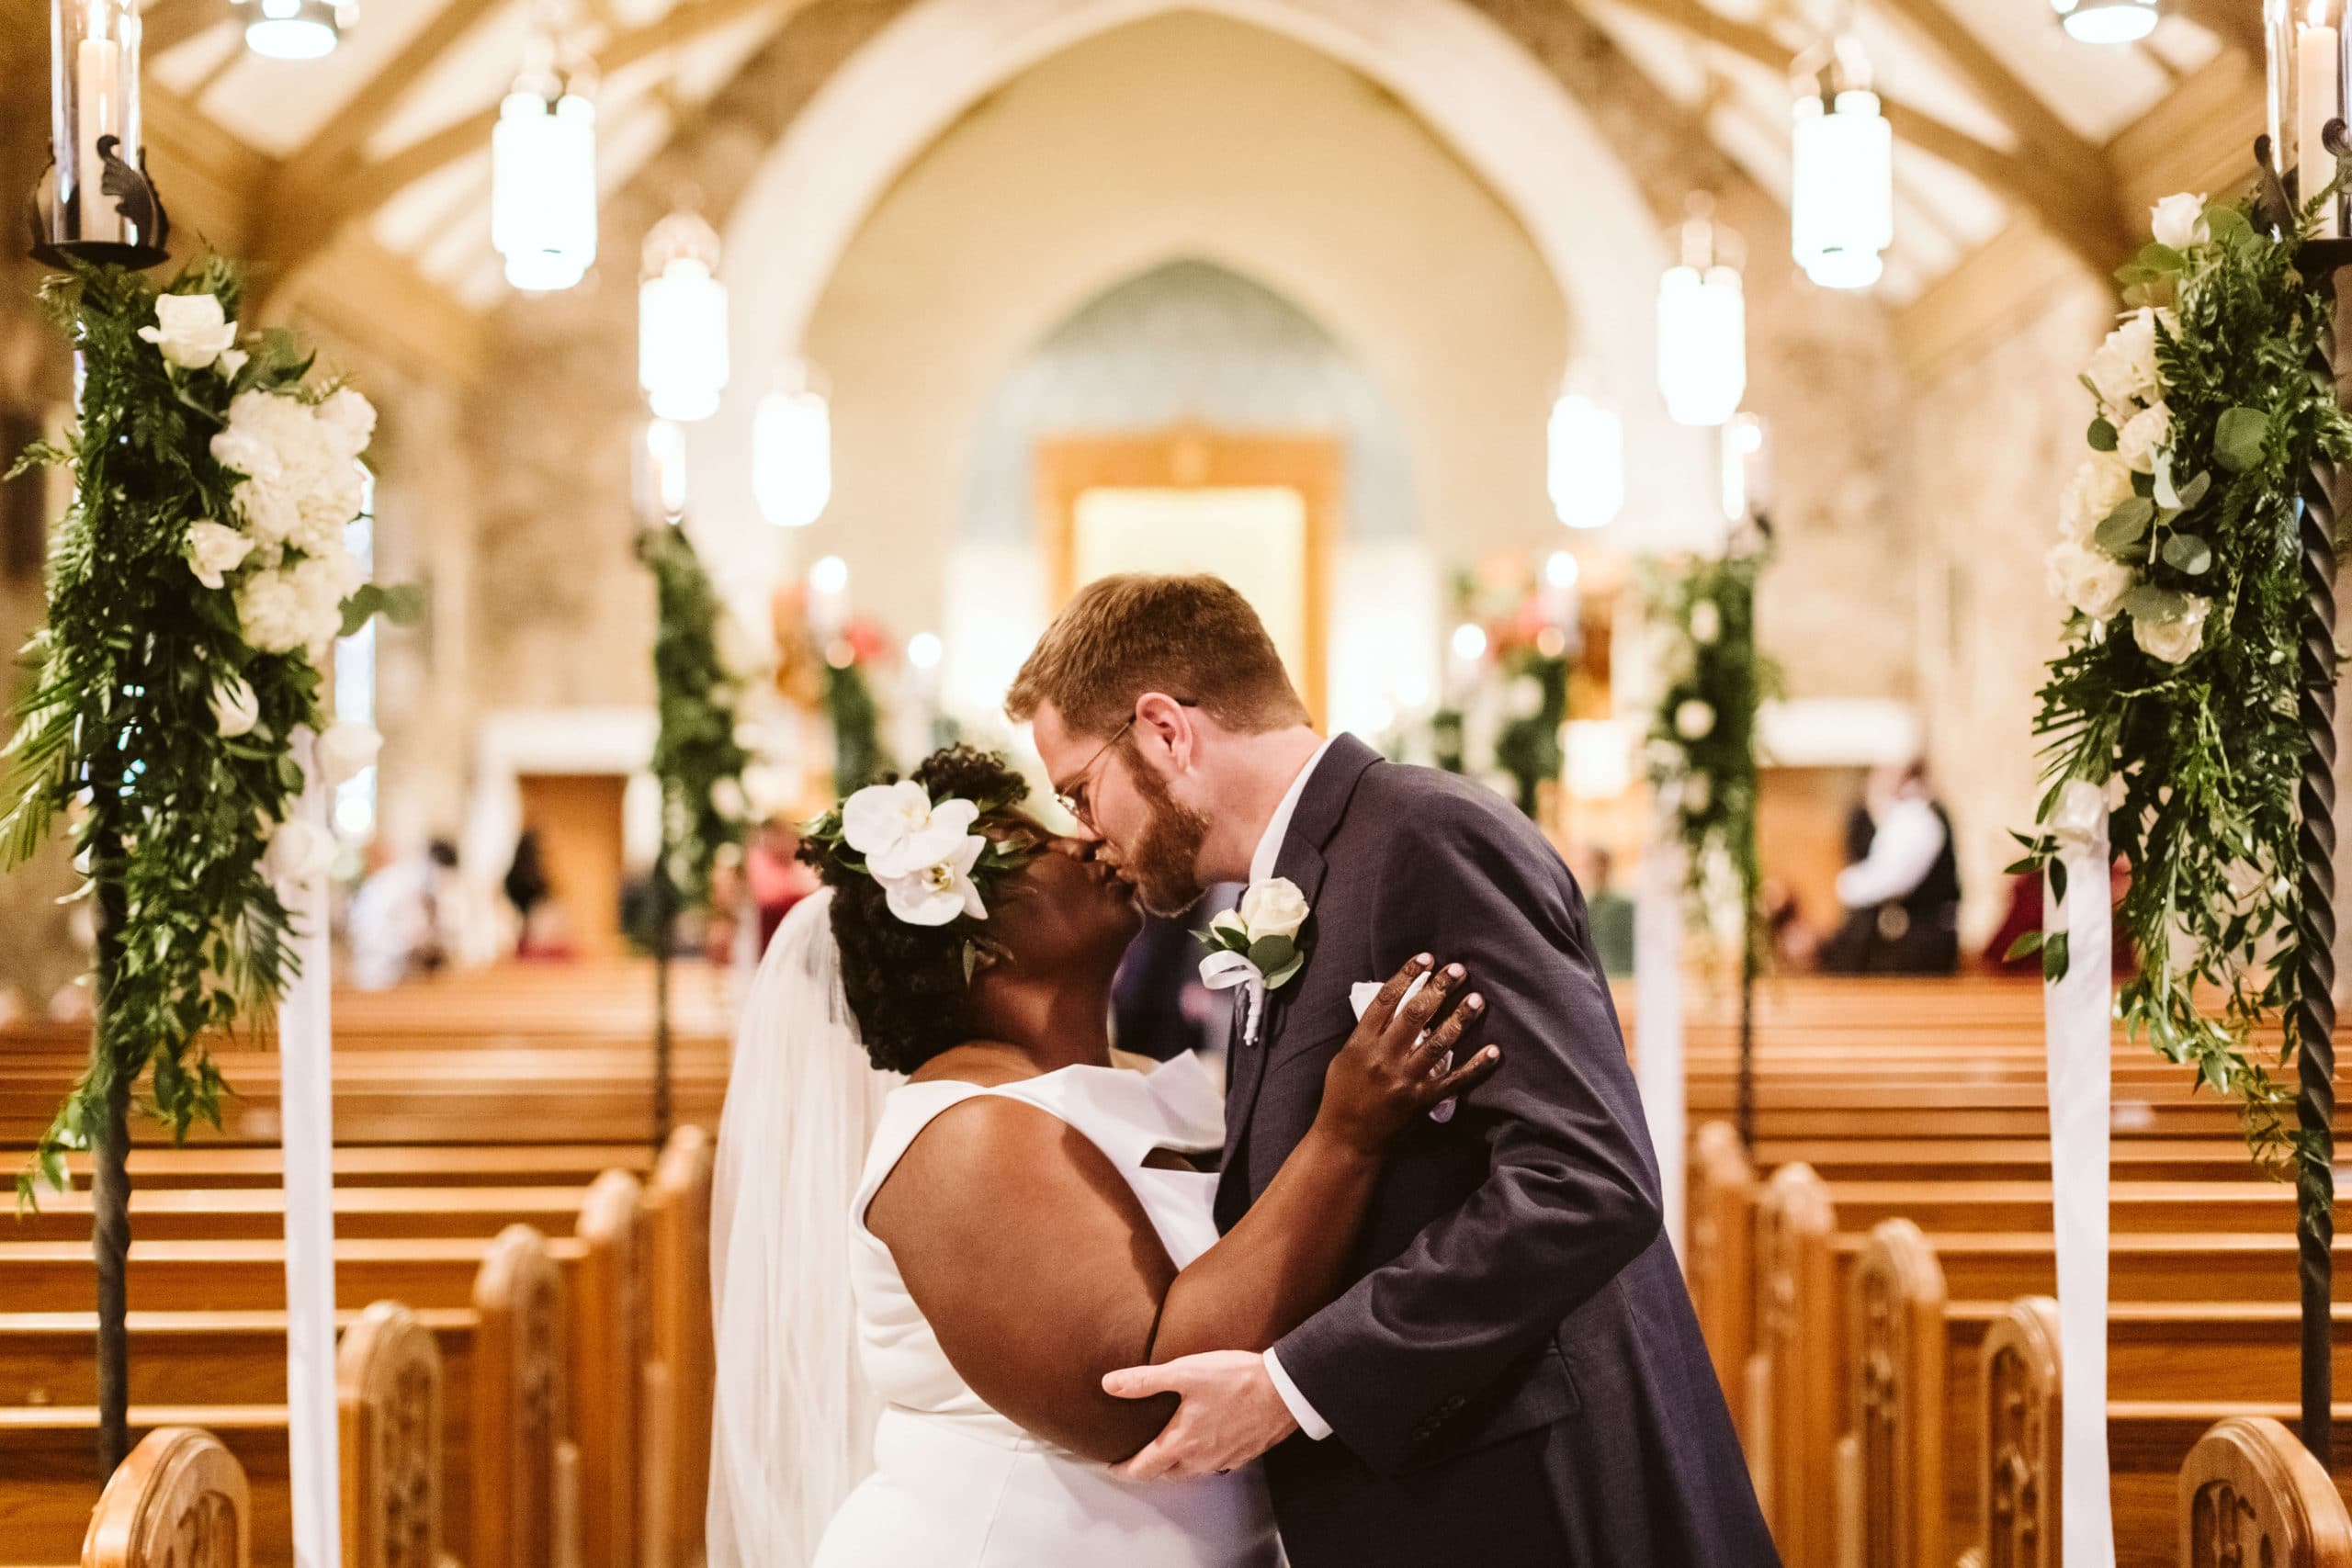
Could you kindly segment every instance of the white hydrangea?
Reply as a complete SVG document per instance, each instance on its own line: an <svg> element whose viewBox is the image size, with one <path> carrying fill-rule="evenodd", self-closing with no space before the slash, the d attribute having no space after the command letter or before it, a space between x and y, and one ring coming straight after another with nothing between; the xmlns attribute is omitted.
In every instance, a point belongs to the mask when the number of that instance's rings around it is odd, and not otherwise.
<svg viewBox="0 0 2352 1568"><path fill-rule="evenodd" d="M232 497L255 543L266 550L287 546L311 555L322 554L360 510L366 494L356 456L371 436L376 414L364 397L345 388L314 409L294 397L251 389L232 400L227 426L211 440L210 450L217 462L243 477Z"/></svg>
<svg viewBox="0 0 2352 1568"><path fill-rule="evenodd" d="M322 655L340 631L342 604L362 581L355 558L339 547L322 555L254 571L241 581L236 592L240 627L247 642L260 651L280 653L302 649Z"/></svg>

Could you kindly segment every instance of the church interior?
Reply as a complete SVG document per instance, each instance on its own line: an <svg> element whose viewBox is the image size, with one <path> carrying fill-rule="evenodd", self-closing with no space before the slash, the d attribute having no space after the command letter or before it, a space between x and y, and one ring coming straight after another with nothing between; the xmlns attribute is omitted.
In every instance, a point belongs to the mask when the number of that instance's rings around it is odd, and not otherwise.
<svg viewBox="0 0 2352 1568"><path fill-rule="evenodd" d="M1027 651L1080 587L1115 572L1214 572L1257 608L1317 726L1510 798L1577 875L1661 1152L1671 1235L1768 1522L1790 1568L2352 1562L2351 1471L2326 1468L2330 1348L2352 1322L2312 1288L2309 1191L2262 1169L2226 1086L2093 1008L2096 1154L2063 1116L2056 998L2101 965L2040 957L2051 780L2045 689L2087 605L2046 563L2106 394L2083 370L2143 299L2118 281L2173 197L2246 201L2299 46L2345 28L2338 2L2218 0L0 0L0 180L40 238L98 50L130 46L135 144L168 216L148 287L212 255L240 267L239 327L288 333L375 410L348 555L398 608L314 648L323 705L381 742L325 786L300 1006L195 1031L224 1085L215 1115L175 1129L132 1087L126 1190L79 1133L58 1145L65 1181L0 1223L0 1561L16 1563L694 1568L708 1556L711 1169L737 1021L764 940L810 882L795 834L841 796L955 740L1007 751L1049 805L1055 782L1003 701ZM126 930L70 809L0 873L0 1145L25 1168L94 1056ZM16 245L0 269L0 448L83 440L84 355L39 296L58 265ZM42 648L78 478L68 461L0 485L0 646ZM1657 606L1726 560L1752 596L1675 623L1702 665L1736 632L1754 702L1738 784L1675 761L1722 721L1660 700L1692 667ZM1118 1046L1161 1057L1224 1039L1182 921L1149 927L1119 995ZM677 714L718 690L732 760L681 810ZM1720 825L1729 786L1753 865L1687 869L1676 832ZM2103 1249L2089 1350L2060 1324L2083 1237ZM20 761L40 714L32 659L1 683ZM682 696L665 650L693 633L717 673ZM340 1343L317 1344L299 1298L309 1269ZM1861 116L1879 139L1825 152L1806 136ZM578 176L572 232L526 242ZM2278 1009L2246 1036L2277 1057Z"/></svg>

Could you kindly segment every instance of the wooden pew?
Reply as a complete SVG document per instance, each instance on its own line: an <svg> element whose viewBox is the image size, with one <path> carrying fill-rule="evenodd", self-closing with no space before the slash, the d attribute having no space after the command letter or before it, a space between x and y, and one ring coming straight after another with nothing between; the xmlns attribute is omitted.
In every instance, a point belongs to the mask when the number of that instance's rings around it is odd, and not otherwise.
<svg viewBox="0 0 2352 1568"><path fill-rule="evenodd" d="M648 1194L652 1367L649 1379L650 1498L647 1521L647 1568L690 1568L702 1561L716 1373L709 1287L708 1247L714 1141L698 1126L679 1127L663 1151Z"/></svg>
<svg viewBox="0 0 2352 1568"><path fill-rule="evenodd" d="M248 1568L254 1542L247 1477L235 1457L210 1433L190 1427L166 1427L147 1433L110 1478L90 1519L79 1559L84 1568Z"/></svg>
<svg viewBox="0 0 2352 1568"><path fill-rule="evenodd" d="M442 1362L434 1335L408 1308L394 1302L374 1303L344 1335L336 1359L343 1555L347 1568L456 1568L444 1552L445 1391Z"/></svg>
<svg viewBox="0 0 2352 1568"><path fill-rule="evenodd" d="M2282 1424L2264 1417L2232 1417L2217 1423L2197 1442L2181 1470L2178 1482L2179 1562L2183 1568L2352 1568L2352 1516L2327 1474Z"/></svg>
<svg viewBox="0 0 2352 1568"><path fill-rule="evenodd" d="M481 1322L473 1389L473 1427L478 1434L500 1433L500 1442L480 1441L474 1465L476 1508L473 1515L471 1568L567 1568L576 1556L578 1450L570 1437L569 1368L562 1280L548 1243L528 1226L515 1225L499 1235L483 1259L472 1299Z"/></svg>

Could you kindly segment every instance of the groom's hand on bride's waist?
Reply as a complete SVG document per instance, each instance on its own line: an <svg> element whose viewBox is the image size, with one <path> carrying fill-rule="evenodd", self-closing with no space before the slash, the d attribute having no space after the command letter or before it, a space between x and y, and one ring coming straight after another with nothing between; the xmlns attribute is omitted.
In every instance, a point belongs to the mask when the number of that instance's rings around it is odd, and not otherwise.
<svg viewBox="0 0 2352 1568"><path fill-rule="evenodd" d="M1274 1384L1261 1354L1243 1351L1212 1351L1180 1357L1166 1363L1115 1371L1103 1377L1103 1390L1115 1396L1136 1400L1174 1392L1182 1400L1176 1414L1149 1444L1113 1471L1116 1477L1129 1481L1182 1480L1227 1472L1257 1459L1299 1428L1297 1423Z"/></svg>

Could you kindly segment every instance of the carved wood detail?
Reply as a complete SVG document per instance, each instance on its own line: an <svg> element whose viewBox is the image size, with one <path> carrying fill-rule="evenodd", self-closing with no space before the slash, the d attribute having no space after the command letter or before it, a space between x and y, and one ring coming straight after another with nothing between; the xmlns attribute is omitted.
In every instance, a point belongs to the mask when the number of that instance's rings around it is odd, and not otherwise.
<svg viewBox="0 0 2352 1568"><path fill-rule="evenodd" d="M82 1568L249 1568L251 1553L250 1493L243 1469L211 1433L185 1426L154 1429L140 1441L109 1480L94 1513L82 1548Z"/></svg>
<svg viewBox="0 0 2352 1568"><path fill-rule="evenodd" d="M1750 1275L1757 1178L1734 1126L1720 1120L1703 1124L1697 1133L1689 1214L1688 1282L1711 1359L1736 1425L1745 1426L1746 1365L1752 1348L1752 1285Z"/></svg>
<svg viewBox="0 0 2352 1568"><path fill-rule="evenodd" d="M687 1566L702 1561L715 1382L715 1354L711 1334L708 1242L714 1150L708 1133L697 1126L677 1128L662 1152L648 1193L652 1357L669 1406L656 1425L669 1450L655 1483L666 1494L662 1506L669 1527L661 1562Z"/></svg>
<svg viewBox="0 0 2352 1568"><path fill-rule="evenodd" d="M639 1498L646 1485L638 1393L650 1346L642 1187L634 1175L616 1168L603 1173L588 1190L575 1233L588 1248L577 1277L573 1381L580 1466L582 1568L631 1568L639 1562Z"/></svg>
<svg viewBox="0 0 2352 1568"><path fill-rule="evenodd" d="M565 1513L563 1479L570 1451L569 1372L562 1282L542 1235L529 1225L510 1225L492 1243L475 1281L474 1303L480 1320L473 1374L473 1568L571 1568L562 1548L577 1532Z"/></svg>
<svg viewBox="0 0 2352 1568"><path fill-rule="evenodd" d="M1988 1331L1983 1348L1980 1497L1984 1568L2061 1568L2062 1403L2057 1303L2046 1296L2019 1298Z"/></svg>
<svg viewBox="0 0 2352 1568"><path fill-rule="evenodd" d="M446 1382L439 1349L432 1333L401 1303L376 1302L345 1333L335 1361L342 1440L342 1506L347 1568L439 1568L444 1555L442 1536Z"/></svg>
<svg viewBox="0 0 2352 1568"><path fill-rule="evenodd" d="M2345 1568L2352 1563L2352 1517L2328 1475L2284 1426L2267 1417L2231 1417L2211 1427L2190 1451L2179 1476L2180 1561L2187 1568Z"/></svg>
<svg viewBox="0 0 2352 1568"><path fill-rule="evenodd" d="M1853 1270L1848 1321L1856 1349L1849 1378L1848 1427L1856 1447L1856 1483L1848 1537L1855 1547L1843 1559L1862 1568L1939 1568L1944 1562L1946 1287L1935 1253L1916 1224L1898 1217L1875 1226Z"/></svg>
<svg viewBox="0 0 2352 1568"><path fill-rule="evenodd" d="M1838 1303L1829 1244L1837 1222L1826 1185L1810 1166L1799 1163L1780 1168L1765 1185L1755 1220L1754 1354L1751 1376L1751 1437L1759 1442L1748 1459L1769 1477L1764 1490L1767 1517L1788 1568L1835 1568L1837 1551L1837 1494L1835 1455L1838 1376Z"/></svg>

